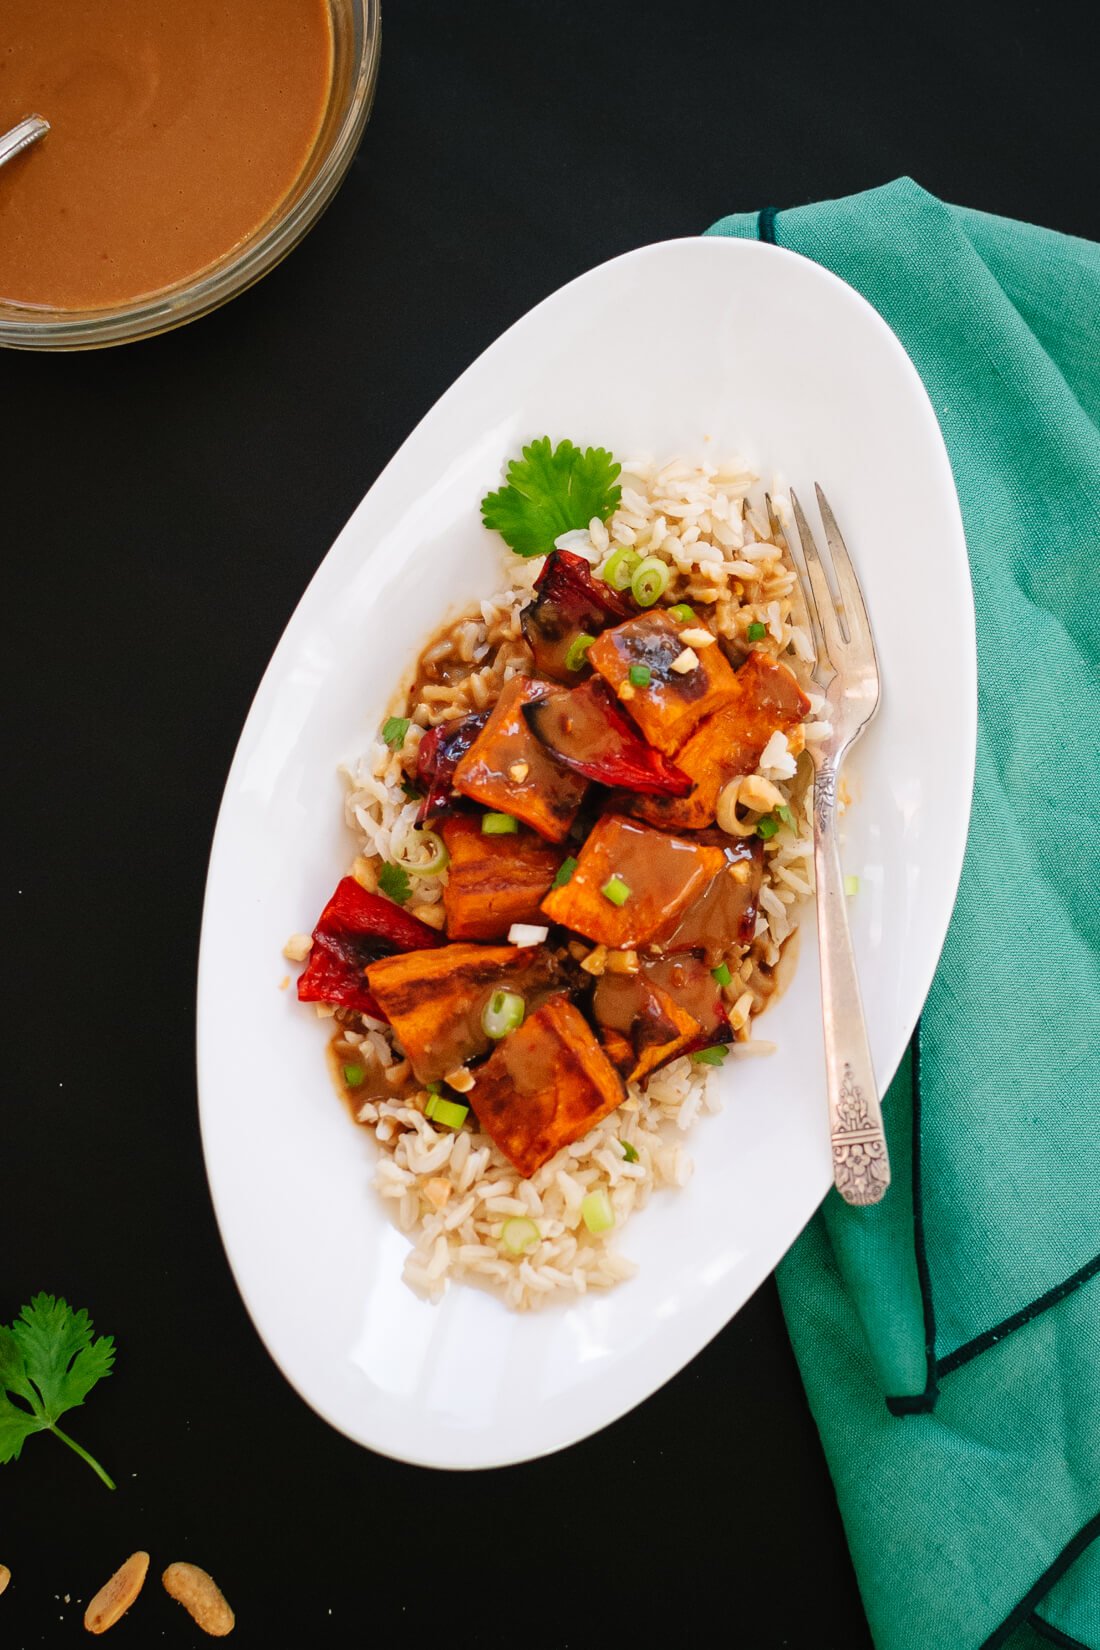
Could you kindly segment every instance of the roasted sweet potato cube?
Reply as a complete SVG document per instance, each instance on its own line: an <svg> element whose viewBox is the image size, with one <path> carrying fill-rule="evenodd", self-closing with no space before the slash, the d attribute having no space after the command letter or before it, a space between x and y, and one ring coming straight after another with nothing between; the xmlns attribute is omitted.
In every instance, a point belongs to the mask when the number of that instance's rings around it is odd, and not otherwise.
<svg viewBox="0 0 1100 1650"><path fill-rule="evenodd" d="M625 1088L581 1013L562 995L552 997L517 1030L503 1039L490 1059L480 1069L468 1098L479 1123L524 1178L529 1177L563 1147L578 1139L623 1101Z"/></svg>
<svg viewBox="0 0 1100 1650"><path fill-rule="evenodd" d="M683 913L724 863L723 849L669 835L618 815L606 815L599 820L582 847L572 878L544 898L541 909L550 919L610 948L627 949L654 942L676 927Z"/></svg>
<svg viewBox="0 0 1100 1650"><path fill-rule="evenodd" d="M480 816L452 815L439 827L451 859L443 894L448 936L456 941L504 939L513 923L543 924L540 902L550 888L564 856L564 849L546 843L528 830L502 836L486 836L481 829Z"/></svg>
<svg viewBox="0 0 1100 1650"><path fill-rule="evenodd" d="M751 655L735 676L737 695L701 723L676 755L676 765L694 781L694 789L686 798L639 796L630 801L630 812L667 829L701 829L713 822L719 793L733 778L754 772L764 748L775 731L790 732L807 715L810 705L789 668L758 652Z"/></svg>
<svg viewBox="0 0 1100 1650"><path fill-rule="evenodd" d="M571 827L589 782L559 765L532 732L522 714L522 706L550 692L547 683L516 676L504 685L497 703L485 727L456 767L453 783L456 790L489 809L506 813L523 821L552 843L563 840Z"/></svg>
<svg viewBox="0 0 1100 1650"><path fill-rule="evenodd" d="M728 838L716 828L707 837L722 838L723 866L686 909L676 929L664 937L663 948L669 953L700 951L714 964L749 945L754 933L763 874L763 843L759 837Z"/></svg>
<svg viewBox="0 0 1100 1650"><path fill-rule="evenodd" d="M693 650L697 662L680 672L672 667L689 650L679 635L686 625L671 618L665 610L650 611L602 633L588 650L587 658L620 699L649 743L665 754L675 756L701 721L737 697L736 676L717 643ZM632 666L646 666L650 679L645 687L630 684L629 675Z"/></svg>
<svg viewBox="0 0 1100 1650"><path fill-rule="evenodd" d="M605 974L599 979L593 998L593 1014L601 1029L609 1055L623 1054L621 1040L625 1039L630 1061L624 1066L614 1061L629 1081L640 1081L693 1042L701 1030L700 1022L645 972L632 975Z"/></svg>
<svg viewBox="0 0 1100 1650"><path fill-rule="evenodd" d="M493 992L502 988L521 994L530 1010L564 985L562 966L545 947L486 946L460 943L383 959L367 968L369 986L390 1023L420 1082L437 1081L486 1051L492 1043L482 1026L482 1013Z"/></svg>

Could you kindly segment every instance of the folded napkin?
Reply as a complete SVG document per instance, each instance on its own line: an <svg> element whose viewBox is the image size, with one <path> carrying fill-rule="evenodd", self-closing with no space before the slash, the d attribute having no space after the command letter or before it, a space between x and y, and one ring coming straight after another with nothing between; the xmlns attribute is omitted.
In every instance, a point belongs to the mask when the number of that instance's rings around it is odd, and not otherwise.
<svg viewBox="0 0 1100 1650"><path fill-rule="evenodd" d="M920 1029L884 1105L894 1181L882 1205L853 1210L831 1194L778 1272L788 1327L829 1462L872 1631L879 1650L988 1650L1058 1644L1100 1649L1100 914L1097 838L1100 821L1100 246L939 202L908 179L846 200L722 219L709 233L773 240L828 267L861 292L893 328L921 374L944 432L962 505L976 602L979 673L977 774L970 834L956 909ZM929 669L935 668L935 628L928 636Z"/></svg>

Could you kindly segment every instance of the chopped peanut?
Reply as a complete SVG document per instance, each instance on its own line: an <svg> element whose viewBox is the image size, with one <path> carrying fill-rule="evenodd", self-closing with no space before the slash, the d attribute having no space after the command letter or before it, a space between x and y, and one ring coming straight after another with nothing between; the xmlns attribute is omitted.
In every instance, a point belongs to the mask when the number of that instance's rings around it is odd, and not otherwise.
<svg viewBox="0 0 1100 1650"><path fill-rule="evenodd" d="M466 1067L460 1067L446 1075L444 1079L448 1086L460 1093L467 1093L473 1088L475 1080L473 1075Z"/></svg>
<svg viewBox="0 0 1100 1650"><path fill-rule="evenodd" d="M581 963L581 968L590 974L597 977L603 974L609 954L607 945L599 944L589 953Z"/></svg>
<svg viewBox="0 0 1100 1650"><path fill-rule="evenodd" d="M670 669L679 674L686 675L695 669L699 663L698 656L692 648L687 647L671 662Z"/></svg>
<svg viewBox="0 0 1100 1650"><path fill-rule="evenodd" d="M377 874L372 862L363 856L357 856L354 860L351 873L356 882L367 892L377 892L378 883Z"/></svg>
<svg viewBox="0 0 1100 1650"><path fill-rule="evenodd" d="M635 696L635 689L629 680L625 680L618 688L618 697L624 701L631 701Z"/></svg>
<svg viewBox="0 0 1100 1650"><path fill-rule="evenodd" d="M743 806L761 812L768 812L784 804L785 798L775 785L755 773L747 776L741 780L738 792L738 799Z"/></svg>
<svg viewBox="0 0 1100 1650"><path fill-rule="evenodd" d="M695 627L679 631L679 640L688 648L704 648L714 643L716 638L710 631L701 627Z"/></svg>
<svg viewBox="0 0 1100 1650"><path fill-rule="evenodd" d="M743 1028L752 1012L754 1003L753 993L746 990L740 995L730 1011L730 1022L735 1031Z"/></svg>
<svg viewBox="0 0 1100 1650"><path fill-rule="evenodd" d="M385 1068L384 1074L386 1082L392 1086L398 1086L406 1080L410 1073L410 1065L406 1058Z"/></svg>
<svg viewBox="0 0 1100 1650"><path fill-rule="evenodd" d="M149 1552L139 1551L131 1555L93 1597L86 1608L84 1619L85 1629L94 1634L101 1634L113 1626L130 1607L142 1589L149 1564Z"/></svg>
<svg viewBox="0 0 1100 1650"><path fill-rule="evenodd" d="M444 1177L437 1177L429 1180L423 1190L423 1194L427 1202L438 1212L445 1206L449 1199L452 1191L452 1183Z"/></svg>
<svg viewBox="0 0 1100 1650"><path fill-rule="evenodd" d="M522 783L528 776L530 769L529 763L525 761L518 761L509 768L510 777L517 783Z"/></svg>
<svg viewBox="0 0 1100 1650"><path fill-rule="evenodd" d="M312 949L313 940L310 934L297 933L290 936L283 948L283 955L289 960L297 963L305 961Z"/></svg>
<svg viewBox="0 0 1100 1650"><path fill-rule="evenodd" d="M632 949L612 950L608 952L606 962L606 973L633 975L639 972L639 964L637 951Z"/></svg>

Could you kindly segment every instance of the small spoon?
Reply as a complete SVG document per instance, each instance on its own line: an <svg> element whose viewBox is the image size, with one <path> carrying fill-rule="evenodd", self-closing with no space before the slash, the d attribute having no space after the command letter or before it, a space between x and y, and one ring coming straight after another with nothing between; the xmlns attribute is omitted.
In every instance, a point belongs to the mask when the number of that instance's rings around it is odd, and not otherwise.
<svg viewBox="0 0 1100 1650"><path fill-rule="evenodd" d="M0 137L0 167L50 132L50 123L36 113L22 120Z"/></svg>

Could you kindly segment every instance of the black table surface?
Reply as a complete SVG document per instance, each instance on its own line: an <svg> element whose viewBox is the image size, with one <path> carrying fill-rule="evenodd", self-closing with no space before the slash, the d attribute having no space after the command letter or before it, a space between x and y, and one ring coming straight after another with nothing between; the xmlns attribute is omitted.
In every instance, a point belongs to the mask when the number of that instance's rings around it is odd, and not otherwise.
<svg viewBox="0 0 1100 1650"><path fill-rule="evenodd" d="M14 1574L0 1609L4 1645L76 1643L84 1601L132 1549L202 1563L224 1583L244 1642L388 1646L406 1642L546 1650L658 1642L718 1621L722 1641L751 1650L856 1650L871 1644L826 1467L770 1282L680 1376L602 1434L537 1464L471 1475L432 1473L375 1456L338 1436L291 1391L266 1354L233 1285L211 1212L198 1136L193 1055L195 969L206 859L223 782L254 688L301 591L361 495L431 402L502 329L567 279L645 241L696 233L725 212L844 195L908 173L943 198L1085 236L1100 236L1092 64L1058 25L1059 8L934 5L891 20L881 5L600 4L600 0L390 0L375 113L344 189L306 242L268 279L214 316L157 341L91 355L0 358L3 487L4 1093L0 1159L0 1322L39 1289L62 1293L118 1339L118 1369L71 1422L120 1482L113 1496L59 1443L35 1437L0 1475L0 1559ZM200 1642L190 1620L154 1585L117 1633L130 1644Z"/></svg>

